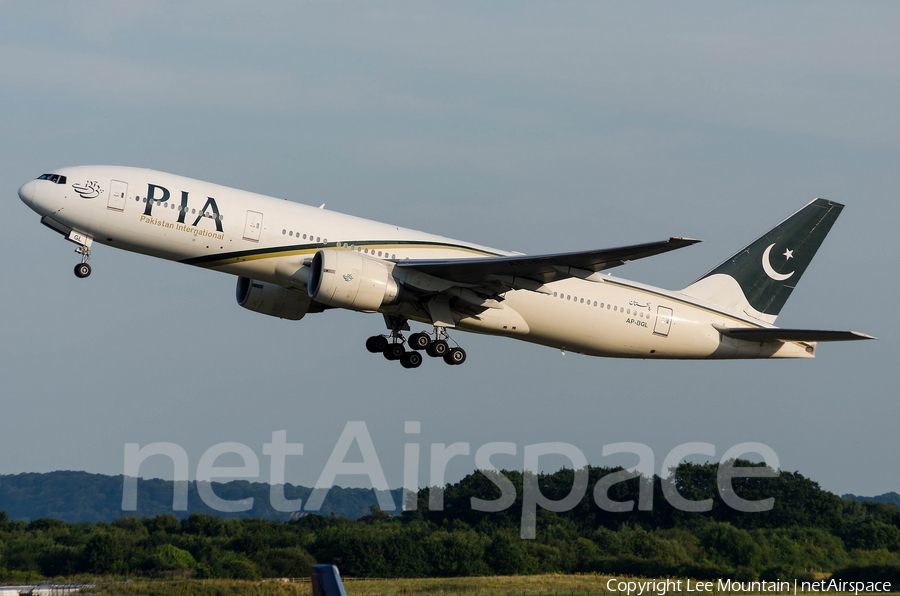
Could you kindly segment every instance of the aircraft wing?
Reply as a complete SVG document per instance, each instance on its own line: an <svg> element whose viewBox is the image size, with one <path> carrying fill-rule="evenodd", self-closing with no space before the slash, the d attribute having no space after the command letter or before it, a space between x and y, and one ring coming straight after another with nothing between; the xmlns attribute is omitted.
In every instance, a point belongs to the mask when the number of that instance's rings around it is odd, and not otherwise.
<svg viewBox="0 0 900 596"><path fill-rule="evenodd" d="M787 342L791 341L810 342L844 341L878 339L866 334L850 331L811 330L797 329L763 328L730 328L715 326L721 334L732 338L755 342Z"/></svg>
<svg viewBox="0 0 900 596"><path fill-rule="evenodd" d="M608 249L554 254L464 259L405 260L395 263L398 268L409 268L454 283L470 287L497 284L534 289L545 283L573 277L585 278L596 272L622 265L630 261L656 255L695 244L701 240L674 237L664 241ZM514 283L515 278L525 283Z"/></svg>

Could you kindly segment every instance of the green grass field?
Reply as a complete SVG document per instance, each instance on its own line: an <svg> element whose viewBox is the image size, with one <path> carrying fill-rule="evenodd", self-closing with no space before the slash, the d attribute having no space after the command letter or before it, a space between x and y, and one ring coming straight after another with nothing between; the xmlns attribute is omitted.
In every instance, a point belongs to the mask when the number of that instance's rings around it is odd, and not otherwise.
<svg viewBox="0 0 900 596"><path fill-rule="evenodd" d="M551 596L598 594L605 591L606 577L594 575L541 575L537 576L516 576L381 580L345 578L345 588L349 596L444 596L465 595L510 596L522 595ZM99 585L88 592L96 594L123 596L139 595L156 596L307 596L312 593L310 581L288 582L277 580L255 581L223 580L138 580L131 582Z"/></svg>
<svg viewBox="0 0 900 596"><path fill-rule="evenodd" d="M604 594L619 594L605 590L609 576L591 575L536 575L532 576L513 576L384 580L344 578L344 586L349 596L586 596ZM309 580L293 581L274 580L256 581L226 580L183 580L138 580L131 582L100 585L90 590L92 594L117 596L309 596L312 592ZM708 592L708 596L724 596L728 592ZM752 596L744 592L735 592L732 596ZM670 596L681 596L681 592L670 592ZM765 596L774 596L771 592Z"/></svg>

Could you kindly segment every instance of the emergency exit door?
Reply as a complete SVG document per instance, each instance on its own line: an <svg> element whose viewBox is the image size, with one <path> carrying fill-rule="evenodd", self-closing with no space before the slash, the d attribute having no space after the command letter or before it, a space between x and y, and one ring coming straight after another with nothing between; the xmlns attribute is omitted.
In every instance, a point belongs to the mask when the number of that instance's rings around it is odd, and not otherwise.
<svg viewBox="0 0 900 596"><path fill-rule="evenodd" d="M263 217L262 213L251 211L247 211L244 231L243 236L245 240L257 242L259 241L261 233L261 226Z"/></svg>

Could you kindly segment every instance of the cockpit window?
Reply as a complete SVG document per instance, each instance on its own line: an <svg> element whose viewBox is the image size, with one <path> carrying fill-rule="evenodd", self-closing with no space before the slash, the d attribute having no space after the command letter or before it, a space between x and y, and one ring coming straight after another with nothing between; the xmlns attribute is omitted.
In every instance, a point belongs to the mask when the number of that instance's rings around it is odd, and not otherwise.
<svg viewBox="0 0 900 596"><path fill-rule="evenodd" d="M57 184L66 184L66 176L56 174L52 174L48 173L49 174L44 174L37 178L39 180L47 180Z"/></svg>

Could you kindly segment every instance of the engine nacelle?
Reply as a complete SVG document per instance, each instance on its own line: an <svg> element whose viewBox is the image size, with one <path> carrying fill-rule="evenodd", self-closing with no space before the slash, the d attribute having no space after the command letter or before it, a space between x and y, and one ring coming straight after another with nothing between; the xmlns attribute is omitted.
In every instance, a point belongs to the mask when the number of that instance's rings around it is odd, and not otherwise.
<svg viewBox="0 0 900 596"><path fill-rule="evenodd" d="M400 288L386 263L366 257L356 252L331 250L321 250L316 253L310 266L308 289L309 296L317 302L330 306L368 312L376 311L380 306L397 303L400 296Z"/></svg>
<svg viewBox="0 0 900 596"><path fill-rule="evenodd" d="M264 314L290 320L300 320L310 310L311 298L304 293L293 290L274 284L251 279L244 277L239 277L237 282L236 295L238 304L243 308Z"/></svg>

